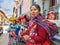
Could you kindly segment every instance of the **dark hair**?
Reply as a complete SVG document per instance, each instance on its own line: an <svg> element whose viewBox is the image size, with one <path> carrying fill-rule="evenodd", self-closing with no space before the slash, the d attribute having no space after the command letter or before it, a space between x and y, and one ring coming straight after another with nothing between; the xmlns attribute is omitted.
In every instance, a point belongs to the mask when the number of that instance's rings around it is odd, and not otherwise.
<svg viewBox="0 0 60 45"><path fill-rule="evenodd" d="M33 3L31 7L34 6L40 11L41 11L41 9L39 5L34 3L34 5Z"/></svg>

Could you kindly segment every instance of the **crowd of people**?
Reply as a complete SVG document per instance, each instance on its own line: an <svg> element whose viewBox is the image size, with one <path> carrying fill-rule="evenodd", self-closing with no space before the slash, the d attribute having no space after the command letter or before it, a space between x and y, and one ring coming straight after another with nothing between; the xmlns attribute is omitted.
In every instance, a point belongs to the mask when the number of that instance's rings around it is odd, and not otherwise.
<svg viewBox="0 0 60 45"><path fill-rule="evenodd" d="M55 34L56 34L56 30L57 28L56 24L48 20L56 20L56 16L54 11L49 11L47 14L47 18L46 19L42 16L40 12L41 12L40 6L36 4L33 4L30 9L30 11L31 17L29 17L25 14L24 14L17 18L13 17L9 18L10 23L8 33L9 41L8 39L8 44L11 45L11 44L15 45L17 43L19 45L52 45L50 41L53 39Z"/></svg>

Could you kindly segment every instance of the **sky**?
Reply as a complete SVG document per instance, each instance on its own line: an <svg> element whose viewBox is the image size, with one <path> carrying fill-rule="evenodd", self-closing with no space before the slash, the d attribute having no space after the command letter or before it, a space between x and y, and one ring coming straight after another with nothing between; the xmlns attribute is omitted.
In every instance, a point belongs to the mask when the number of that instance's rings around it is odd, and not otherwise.
<svg viewBox="0 0 60 45"><path fill-rule="evenodd" d="M0 0L0 8L3 9L4 12L8 15L12 15L13 11L13 9L14 5L13 0Z"/></svg>

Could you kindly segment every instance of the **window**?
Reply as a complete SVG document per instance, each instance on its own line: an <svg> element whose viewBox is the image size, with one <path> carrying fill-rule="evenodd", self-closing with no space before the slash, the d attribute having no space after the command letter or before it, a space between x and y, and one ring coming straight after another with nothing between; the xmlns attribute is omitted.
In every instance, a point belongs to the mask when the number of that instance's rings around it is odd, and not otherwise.
<svg viewBox="0 0 60 45"><path fill-rule="evenodd" d="M55 0L50 0L50 7L51 7L55 5Z"/></svg>

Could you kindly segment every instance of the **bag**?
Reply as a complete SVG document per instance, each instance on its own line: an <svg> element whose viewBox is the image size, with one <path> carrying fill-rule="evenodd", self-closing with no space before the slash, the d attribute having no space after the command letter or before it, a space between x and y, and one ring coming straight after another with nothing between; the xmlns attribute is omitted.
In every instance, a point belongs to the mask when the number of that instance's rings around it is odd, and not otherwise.
<svg viewBox="0 0 60 45"><path fill-rule="evenodd" d="M44 21L41 22L40 20L36 20L37 24L38 25L46 30L49 35L49 40L53 39L53 38L57 32L57 30L56 32L57 27L55 23L51 22L50 25L48 25L49 23L48 24ZM48 22L50 21L45 20Z"/></svg>
<svg viewBox="0 0 60 45"><path fill-rule="evenodd" d="M48 27L50 30L48 31L50 34L49 38L50 40L53 39L57 32L57 28L56 24L47 20L46 19L45 23Z"/></svg>

